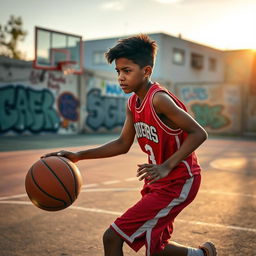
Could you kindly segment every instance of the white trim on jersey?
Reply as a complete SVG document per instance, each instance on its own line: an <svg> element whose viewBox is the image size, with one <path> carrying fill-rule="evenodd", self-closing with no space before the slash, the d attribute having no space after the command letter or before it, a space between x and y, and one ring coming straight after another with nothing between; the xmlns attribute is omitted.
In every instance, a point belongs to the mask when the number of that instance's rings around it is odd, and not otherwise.
<svg viewBox="0 0 256 256"><path fill-rule="evenodd" d="M136 94L135 106L135 111L139 113L143 111L141 110L143 110L147 100L148 96L150 92L150 89L149 89L146 94L144 98L139 107L136 106L137 104L138 97Z"/></svg>
<svg viewBox="0 0 256 256"><path fill-rule="evenodd" d="M131 108L131 101L134 96L134 93L133 95L129 97L128 102L127 106L128 104L128 108L131 112L132 111Z"/></svg>
<svg viewBox="0 0 256 256"><path fill-rule="evenodd" d="M185 165L187 169L190 176L191 178L193 175L191 169L191 168L186 160L182 160L182 161ZM180 147L180 140L178 136L175 136L176 141L177 145L177 149L181 148Z"/></svg>
<svg viewBox="0 0 256 256"><path fill-rule="evenodd" d="M181 148L180 147L180 140L178 136L176 134L175 138L177 146L177 149Z"/></svg>
<svg viewBox="0 0 256 256"><path fill-rule="evenodd" d="M115 223L111 224L111 225L115 230L118 233L125 239L129 242L132 243L136 238L140 236L144 233L146 233L146 239L148 247L147 252L147 256L150 256L151 235L152 229L156 226L159 219L165 217L170 213L173 208L183 203L187 198L190 192L194 179L194 177L190 177L192 178L187 179L178 198L173 199L166 207L162 209L157 213L155 217L147 221L138 229L130 236L126 235Z"/></svg>
<svg viewBox="0 0 256 256"><path fill-rule="evenodd" d="M160 92L164 92L171 97L166 91L162 90L159 90L158 88L152 92L151 97L149 100L149 104L152 112L152 114L155 120L161 128L164 131L168 134L170 135L174 135L181 134L183 132L180 128L178 129L173 129L168 126L164 123L162 121L157 114L154 108L153 103L153 98L156 93L162 91Z"/></svg>

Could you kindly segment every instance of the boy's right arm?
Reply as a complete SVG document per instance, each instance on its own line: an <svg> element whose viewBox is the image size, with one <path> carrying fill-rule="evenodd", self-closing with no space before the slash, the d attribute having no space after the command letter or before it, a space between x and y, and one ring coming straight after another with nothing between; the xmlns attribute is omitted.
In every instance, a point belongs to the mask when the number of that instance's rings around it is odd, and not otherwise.
<svg viewBox="0 0 256 256"><path fill-rule="evenodd" d="M126 119L120 135L117 139L109 142L101 146L94 148L77 152L72 152L63 150L61 151L49 153L44 155L43 157L56 156L61 156L66 157L72 161L75 162L85 159L90 159L103 158L110 157L126 153L128 152L130 148L133 143L135 134L135 130L133 124L133 119L132 115L130 111L127 106L126 111Z"/></svg>

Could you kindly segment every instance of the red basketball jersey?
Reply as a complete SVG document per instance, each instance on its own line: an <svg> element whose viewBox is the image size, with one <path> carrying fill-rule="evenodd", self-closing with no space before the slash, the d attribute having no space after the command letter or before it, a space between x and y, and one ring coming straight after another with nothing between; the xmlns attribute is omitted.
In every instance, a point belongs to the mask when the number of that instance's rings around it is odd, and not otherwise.
<svg viewBox="0 0 256 256"><path fill-rule="evenodd" d="M141 104L138 107L138 98L136 94L133 94L128 101L128 106L133 116L137 139L141 148L148 156L149 163L156 164L161 164L179 149L188 134L180 129L173 130L163 123L155 111L153 104L153 98L156 92L162 91L168 94L179 107L186 111L186 108L182 102L174 95L166 89L162 87L157 83L154 83L150 88ZM196 174L200 173L200 169L195 152L194 152L178 164L169 174L169 175L161 180L172 180L180 178L189 178Z"/></svg>

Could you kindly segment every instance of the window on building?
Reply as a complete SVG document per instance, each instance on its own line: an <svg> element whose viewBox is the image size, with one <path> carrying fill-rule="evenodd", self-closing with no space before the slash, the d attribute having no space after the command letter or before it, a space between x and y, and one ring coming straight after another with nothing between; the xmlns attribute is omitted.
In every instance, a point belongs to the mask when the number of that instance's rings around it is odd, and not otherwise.
<svg viewBox="0 0 256 256"><path fill-rule="evenodd" d="M105 56L105 52L94 52L93 55L93 64L98 65L103 64L107 64L107 62Z"/></svg>
<svg viewBox="0 0 256 256"><path fill-rule="evenodd" d="M184 65L185 63L185 51L182 49L174 48L173 51L173 63L179 65Z"/></svg>
<svg viewBox="0 0 256 256"><path fill-rule="evenodd" d="M203 62L204 58L203 55L202 55L195 53L191 53L191 66L196 69L202 69L203 67Z"/></svg>
<svg viewBox="0 0 256 256"><path fill-rule="evenodd" d="M216 71L217 66L217 62L215 58L210 57L208 61L209 69L211 71Z"/></svg>

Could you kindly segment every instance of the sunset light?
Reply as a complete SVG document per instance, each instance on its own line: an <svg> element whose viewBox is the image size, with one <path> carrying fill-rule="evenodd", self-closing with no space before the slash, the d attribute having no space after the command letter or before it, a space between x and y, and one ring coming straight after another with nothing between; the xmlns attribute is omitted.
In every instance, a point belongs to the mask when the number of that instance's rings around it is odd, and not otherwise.
<svg viewBox="0 0 256 256"><path fill-rule="evenodd" d="M256 1L254 0L184 0L143 0L139 1L131 0L87 1L77 0L75 3L66 1L62 6L61 12L59 12L59 3L55 1L45 0L43 5L39 6L33 1L28 1L25 9L19 0L14 0L15 5L11 2L5 1L4 8L0 9L0 24L4 24L8 19L11 14L22 17L24 21L24 28L28 33L24 41L20 43L20 48L26 53L27 59L31 59L33 55L34 26L40 26L66 32L78 34L83 36L84 40L88 40L100 38L115 37L140 33L154 33L163 32L173 36L177 36L181 35L183 39L206 45L215 48L223 50L244 49L256 49L256 37L254 25L256 24ZM37 21L35 24L34 13L37 13ZM58 19L55 18L58 12Z"/></svg>

